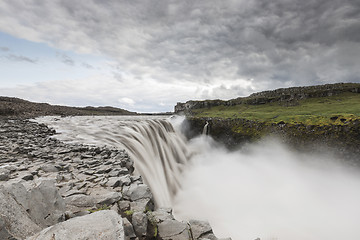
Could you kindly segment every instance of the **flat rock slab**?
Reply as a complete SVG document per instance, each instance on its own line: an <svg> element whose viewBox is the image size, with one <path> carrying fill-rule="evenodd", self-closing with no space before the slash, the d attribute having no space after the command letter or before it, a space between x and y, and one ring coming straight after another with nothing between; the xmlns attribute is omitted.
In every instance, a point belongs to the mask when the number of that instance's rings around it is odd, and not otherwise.
<svg viewBox="0 0 360 240"><path fill-rule="evenodd" d="M158 234L160 239L167 240L177 240L190 239L188 225L185 223L180 222L175 220L165 220L165 221L159 224L158 225Z"/></svg>
<svg viewBox="0 0 360 240"><path fill-rule="evenodd" d="M124 240L124 233L123 222L121 216L114 211L110 210L102 210L89 215L74 218L47 228L36 234L26 239L28 240L100 240Z"/></svg>

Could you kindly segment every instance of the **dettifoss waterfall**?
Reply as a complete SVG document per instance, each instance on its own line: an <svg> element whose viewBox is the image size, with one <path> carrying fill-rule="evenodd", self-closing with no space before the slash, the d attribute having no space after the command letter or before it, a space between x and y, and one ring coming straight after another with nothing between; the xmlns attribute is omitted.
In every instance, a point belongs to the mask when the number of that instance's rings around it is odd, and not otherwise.
<svg viewBox="0 0 360 240"><path fill-rule="evenodd" d="M188 141L179 130L183 119L178 117L169 118L162 116L118 116L114 117L70 117L64 118L44 117L36 120L57 129L56 138L68 142L114 147L127 150L135 164L136 174L140 174L152 190L157 206L173 207L176 218L182 220L195 219L208 220L217 236L222 237L231 236L233 240L253 240L258 238L262 240L319 240L360 239L360 176L359 169L353 169L341 163L341 159L336 159L328 153L320 154L296 153L274 139L267 139L255 144L249 144L237 151L229 151L206 135L209 126L204 126L204 134Z"/></svg>

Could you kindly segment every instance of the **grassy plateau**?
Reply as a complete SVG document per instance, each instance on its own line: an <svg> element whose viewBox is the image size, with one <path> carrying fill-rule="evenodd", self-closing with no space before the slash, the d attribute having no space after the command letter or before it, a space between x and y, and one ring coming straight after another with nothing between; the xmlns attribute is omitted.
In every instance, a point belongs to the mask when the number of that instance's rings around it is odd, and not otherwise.
<svg viewBox="0 0 360 240"><path fill-rule="evenodd" d="M192 112L193 117L203 117L235 119L244 119L253 120L261 122L274 123L284 122L293 124L302 123L308 125L320 125L337 124L342 125L355 120L360 120L360 93L345 92L335 96L312 98L305 99L296 101L296 103L291 105L278 102L269 103L258 105L243 104L232 106L218 106L209 108L193 109Z"/></svg>

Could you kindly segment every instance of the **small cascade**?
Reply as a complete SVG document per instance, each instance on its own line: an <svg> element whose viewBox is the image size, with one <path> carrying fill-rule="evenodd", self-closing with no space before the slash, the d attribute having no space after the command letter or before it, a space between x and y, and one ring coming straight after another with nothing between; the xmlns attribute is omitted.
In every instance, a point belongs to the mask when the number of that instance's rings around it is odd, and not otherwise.
<svg viewBox="0 0 360 240"><path fill-rule="evenodd" d="M204 135L208 135L209 133L209 123L207 120L205 125L204 125L202 134Z"/></svg>

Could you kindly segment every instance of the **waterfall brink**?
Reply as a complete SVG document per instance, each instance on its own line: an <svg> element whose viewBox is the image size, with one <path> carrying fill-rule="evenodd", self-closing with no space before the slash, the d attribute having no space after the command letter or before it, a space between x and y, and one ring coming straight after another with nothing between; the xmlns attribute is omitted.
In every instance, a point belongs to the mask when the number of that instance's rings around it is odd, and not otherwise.
<svg viewBox="0 0 360 240"><path fill-rule="evenodd" d="M119 140L134 160L135 164L135 168L152 190L155 200L157 206L171 206L172 198L181 187L180 178L182 170L187 161L187 151L183 137L175 131L171 123L165 120L148 120L146 121L133 123L133 124L124 128L125 134L118 136Z"/></svg>

